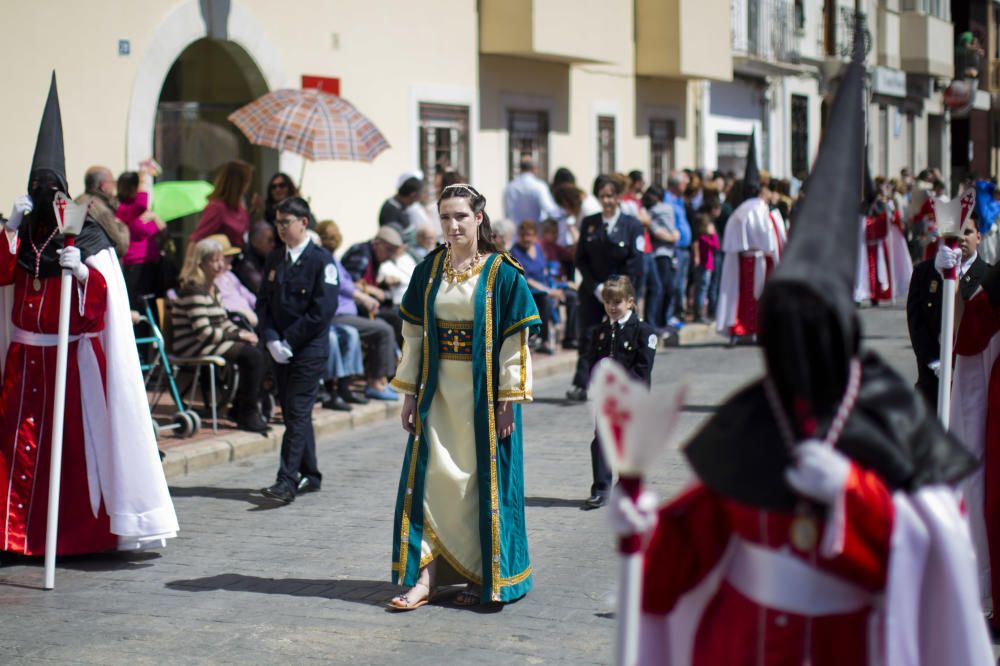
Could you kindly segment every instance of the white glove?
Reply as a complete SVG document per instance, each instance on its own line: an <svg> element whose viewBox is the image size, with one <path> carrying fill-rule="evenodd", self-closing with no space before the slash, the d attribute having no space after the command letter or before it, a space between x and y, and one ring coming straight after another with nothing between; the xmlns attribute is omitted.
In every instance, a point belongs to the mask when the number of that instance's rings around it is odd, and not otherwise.
<svg viewBox="0 0 1000 666"><path fill-rule="evenodd" d="M11 215L6 225L7 229L13 232L16 232L24 216L32 211L33 207L33 202L29 195L25 194L17 197L14 202Z"/></svg>
<svg viewBox="0 0 1000 666"><path fill-rule="evenodd" d="M940 368L941 364L940 360L936 360L928 363L928 368L931 369L936 377L940 378Z"/></svg>
<svg viewBox="0 0 1000 666"><path fill-rule="evenodd" d="M657 511L659 500L655 493L647 490L642 492L637 501L633 502L629 496L616 483L611 492L608 504L608 517L613 530L620 538L639 534L646 538L651 534L657 523Z"/></svg>
<svg viewBox="0 0 1000 666"><path fill-rule="evenodd" d="M293 352L288 343L282 340L278 340L274 341L268 342L266 346L275 362L279 364L287 364L293 356Z"/></svg>
<svg viewBox="0 0 1000 666"><path fill-rule="evenodd" d="M60 266L64 269L70 270L75 278L82 283L87 281L89 274L89 269L82 261L80 250L74 246L70 246L57 251Z"/></svg>
<svg viewBox="0 0 1000 666"><path fill-rule="evenodd" d="M938 272L944 275L945 270L954 268L959 265L961 258L961 248L952 249L943 243L940 243L934 261L934 265Z"/></svg>
<svg viewBox="0 0 1000 666"><path fill-rule="evenodd" d="M600 283L595 287L594 294L598 301L603 304L603 294L602 294L604 283Z"/></svg>
<svg viewBox="0 0 1000 666"><path fill-rule="evenodd" d="M794 452L795 464L785 470L785 477L790 486L801 494L830 506L835 503L848 479L851 464L848 458L833 448L817 440L807 440L797 445Z"/></svg>

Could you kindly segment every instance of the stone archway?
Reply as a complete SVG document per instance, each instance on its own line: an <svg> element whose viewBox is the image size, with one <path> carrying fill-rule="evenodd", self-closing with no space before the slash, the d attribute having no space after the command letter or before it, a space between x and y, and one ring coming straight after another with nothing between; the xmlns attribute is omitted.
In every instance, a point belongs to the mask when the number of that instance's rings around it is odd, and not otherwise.
<svg viewBox="0 0 1000 666"><path fill-rule="evenodd" d="M188 0L172 12L155 30L136 74L129 111L126 144L126 168L135 168L141 160L153 154L155 122L162 89L171 69L186 49L199 40L210 37L220 38L237 45L248 57L259 74L263 88L260 93L287 86L286 74L277 52L254 15L236 2L219 5L197 0ZM295 161L282 159L282 165ZM227 11L219 12L220 7Z"/></svg>

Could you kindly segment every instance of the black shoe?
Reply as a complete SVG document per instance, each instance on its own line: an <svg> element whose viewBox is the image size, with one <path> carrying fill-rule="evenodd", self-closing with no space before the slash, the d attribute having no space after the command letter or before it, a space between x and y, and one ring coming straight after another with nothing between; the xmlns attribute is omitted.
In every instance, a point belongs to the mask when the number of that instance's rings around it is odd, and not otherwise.
<svg viewBox="0 0 1000 666"><path fill-rule="evenodd" d="M565 393L568 400L577 401L583 402L587 400L587 393L585 389L578 387L574 387Z"/></svg>
<svg viewBox="0 0 1000 666"><path fill-rule="evenodd" d="M573 350L578 349L578 343L574 340L564 340L562 343L562 348L566 350Z"/></svg>
<svg viewBox="0 0 1000 666"><path fill-rule="evenodd" d="M302 477L297 486L297 494L304 494L314 492L318 492L320 489L320 484L308 477Z"/></svg>
<svg viewBox="0 0 1000 666"><path fill-rule="evenodd" d="M369 398L359 393L348 390L339 392L338 397L348 404L354 404L363 405L369 403Z"/></svg>
<svg viewBox="0 0 1000 666"><path fill-rule="evenodd" d="M247 431L265 435L271 429L261 416L257 410L253 410L242 415L236 421L237 428Z"/></svg>
<svg viewBox="0 0 1000 666"><path fill-rule="evenodd" d="M260 491L263 496L272 499L276 500L286 505L294 501L295 497L294 493L283 483L275 483L274 485L264 488Z"/></svg>
<svg viewBox="0 0 1000 666"><path fill-rule="evenodd" d="M352 409L351 405L346 402L343 398L338 395L335 395L322 403L323 408L338 411L350 412Z"/></svg>
<svg viewBox="0 0 1000 666"><path fill-rule="evenodd" d="M580 507L584 510L591 510L598 509L604 506L607 502L606 496L598 494L594 494L585 501L583 507Z"/></svg>

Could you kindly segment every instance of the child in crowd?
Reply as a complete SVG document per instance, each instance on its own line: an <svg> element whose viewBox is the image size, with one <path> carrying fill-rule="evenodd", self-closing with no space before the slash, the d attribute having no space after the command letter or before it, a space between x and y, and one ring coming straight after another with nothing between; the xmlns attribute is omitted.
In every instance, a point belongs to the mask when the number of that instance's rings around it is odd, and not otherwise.
<svg viewBox="0 0 1000 666"><path fill-rule="evenodd" d="M628 277L617 276L609 279L604 284L601 293L606 315L603 321L592 330L592 337L587 348L587 366L585 370L588 375L597 362L605 358L610 358L617 362L634 377L650 384L652 368L659 339L653 326L640 319L636 311L635 291ZM612 470L601 449L596 432L590 448L592 462L593 482L590 496L584 503L583 510L597 509L605 505L612 486Z"/></svg>
<svg viewBox="0 0 1000 666"><path fill-rule="evenodd" d="M697 240L695 247L695 322L703 322L710 317L706 307L706 300L714 269L715 255L720 249L720 242L713 221L712 216L707 213L700 213L696 216L694 232Z"/></svg>

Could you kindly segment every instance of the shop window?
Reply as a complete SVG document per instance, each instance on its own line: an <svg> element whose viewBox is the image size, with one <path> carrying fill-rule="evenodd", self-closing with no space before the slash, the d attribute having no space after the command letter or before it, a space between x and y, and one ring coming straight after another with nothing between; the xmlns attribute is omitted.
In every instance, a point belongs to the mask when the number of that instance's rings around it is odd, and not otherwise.
<svg viewBox="0 0 1000 666"><path fill-rule="evenodd" d="M598 173L603 174L609 174L615 171L615 118L612 116L598 116L597 121L597 161Z"/></svg>
<svg viewBox="0 0 1000 666"><path fill-rule="evenodd" d="M663 119L651 119L649 126L650 152L650 182L661 187L665 185L667 179L674 166L674 156L675 126L673 120Z"/></svg>
<svg viewBox="0 0 1000 666"><path fill-rule="evenodd" d="M464 178L469 179L469 108L465 106L421 103L419 107L419 134L420 166L429 185L433 184L433 175L437 167L457 170ZM439 192L430 192L435 199Z"/></svg>
<svg viewBox="0 0 1000 666"><path fill-rule="evenodd" d="M803 180L809 171L809 137L808 98L800 95L791 95L791 133L790 137L792 176Z"/></svg>
<svg viewBox="0 0 1000 666"><path fill-rule="evenodd" d="M509 138L508 161L508 172L510 180L519 173L518 163L524 158L531 158L536 165L539 176L544 179L548 179L548 150L549 116L547 111L527 110L508 110L508 132Z"/></svg>

